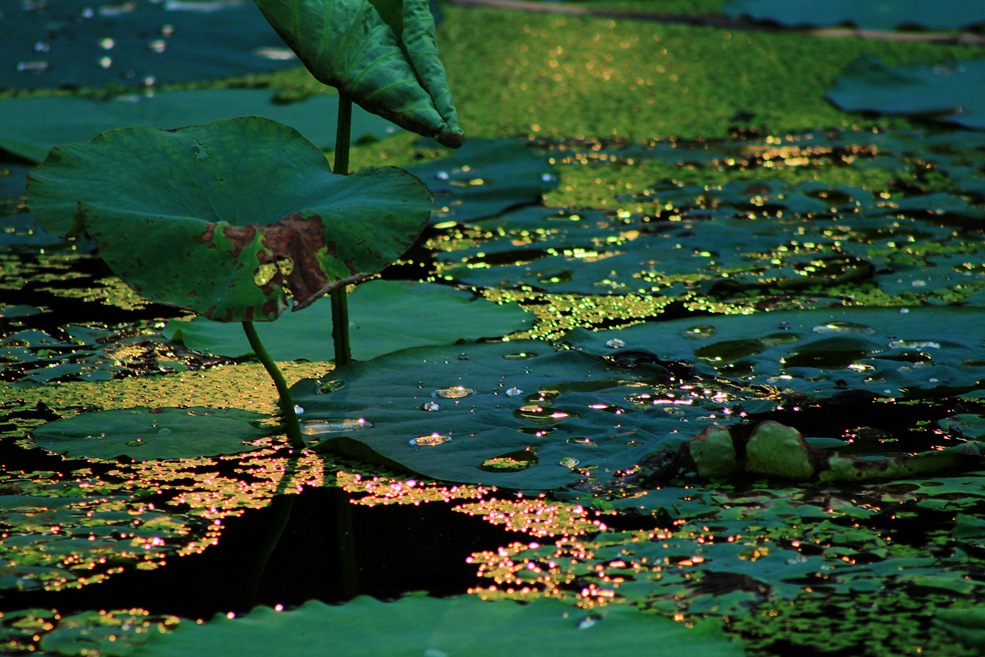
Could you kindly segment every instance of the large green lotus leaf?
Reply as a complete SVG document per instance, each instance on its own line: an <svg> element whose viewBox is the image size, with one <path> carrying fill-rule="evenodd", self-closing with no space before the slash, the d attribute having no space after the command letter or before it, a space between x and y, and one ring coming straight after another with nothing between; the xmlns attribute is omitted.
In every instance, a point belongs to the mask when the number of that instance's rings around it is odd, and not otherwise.
<svg viewBox="0 0 985 657"><path fill-rule="evenodd" d="M157 510L147 501L148 491L134 490L130 482L118 483L109 478L80 478L62 479L52 473L33 479L22 472L0 475L0 531L5 536L0 545L0 590L9 592L50 589L77 588L100 581L126 563L148 570L158 567L190 543L201 540L212 521Z"/></svg>
<svg viewBox="0 0 985 657"><path fill-rule="evenodd" d="M399 257L411 245L426 224L431 208L430 194L420 180L398 168L366 169L349 176L331 174L323 154L293 129L266 119L248 116L169 132L146 127L112 130L86 143L55 148L28 179L28 203L44 229L62 235L87 231L111 269L139 293L155 301L181 306L218 321L273 320L292 302L299 310L331 290L369 277Z"/></svg>
<svg viewBox="0 0 985 657"><path fill-rule="evenodd" d="M275 92L265 89L200 89L196 90L160 91L152 94L128 95L105 100L63 95L12 98L0 100L0 113L5 117L0 126L0 149L39 163L54 145L86 141L107 130L136 125L170 129L241 116L262 116L293 127L320 149L334 149L336 134L335 125L338 107L338 95L320 94L299 102L286 104L273 102ZM370 138L381 139L399 131L392 123L354 107L352 118L352 141Z"/></svg>
<svg viewBox="0 0 985 657"><path fill-rule="evenodd" d="M985 366L977 355L980 348L978 326L982 319L981 309L948 307L944 308L870 308L772 312L738 316L704 317L642 324L619 330L598 332L574 331L567 338L573 345L598 354L610 353L616 339L620 348L630 352L643 351L665 360L681 360L694 363L700 372L726 375L739 386L761 386L731 393L732 401L752 410L750 403L758 396L767 399L771 391L793 391L813 398L853 389L888 397L917 398L940 391L975 390L985 378Z"/></svg>
<svg viewBox="0 0 985 657"><path fill-rule="evenodd" d="M250 4L235 0L209 0L120 2L116 0L59 0L55 2L6 2L0 18L0 88L40 88L79 87L102 88L113 85L163 84L277 70L297 65L297 60L270 31L268 25Z"/></svg>
<svg viewBox="0 0 985 657"><path fill-rule="evenodd" d="M813 0L732 0L723 7L724 14L735 17L747 16L757 20L764 20L793 26L818 25L830 26L850 23L864 29L890 30L896 28L917 26L932 29L954 29L978 25L985 22L985 10L977 0L952 0L947 3L946 9L923 0L868 0L861 2L850 0L827 0L820 2Z"/></svg>
<svg viewBox="0 0 985 657"><path fill-rule="evenodd" d="M172 459L240 453L256 449L251 443L270 434L270 430L261 428L256 424L266 416L236 409L191 408L141 408L117 409L81 414L42 425L33 431L35 442L44 449L76 458L95 458L111 460L123 455L136 460Z"/></svg>
<svg viewBox="0 0 985 657"><path fill-rule="evenodd" d="M537 599L523 605L512 601L487 602L476 597L436 598L414 596L387 603L362 595L342 605L332 606L313 600L292 611L280 611L260 606L240 618L231 619L221 613L205 624L183 620L172 630L141 641L124 633L125 653L134 657L186 657L233 653L246 656L280 654L296 657L324 656L329 645L332 657L383 655L390 657L435 657L447 654L486 657L519 654L530 657L552 657L556 655L634 657L643 654L688 654L697 657L737 657L745 653L741 645L725 636L718 621L704 621L691 626L643 613L628 605L613 605L588 612L557 600ZM115 637L109 638L103 633L69 633L77 638L75 644L66 646L57 630L43 639L42 649L58 648L115 655Z"/></svg>
<svg viewBox="0 0 985 657"><path fill-rule="evenodd" d="M532 341L508 342L410 349L338 368L324 381L303 380L291 388L295 402L305 409L301 428L319 448L399 467L436 479L522 489L554 489L579 480L587 473L606 480L616 470L634 465L647 452L664 443L686 438L713 420L715 411L722 408L715 395L722 391L712 380L697 385L681 372L675 374L656 363L634 363L629 368L575 351L558 352L546 343Z"/></svg>
<svg viewBox="0 0 985 657"><path fill-rule="evenodd" d="M349 318L353 358L367 360L386 353L414 346L449 344L462 340L498 337L530 327L534 317L514 304L495 304L462 291L440 285L374 280L359 285L349 296ZM330 360L329 338L326 332L331 323L331 303L327 300L319 300L304 313L286 315L276 322L260 324L255 328L275 360ZM163 332L165 338L183 343L187 348L235 358L252 354L252 349L239 326L198 317L190 321L170 320Z"/></svg>
<svg viewBox="0 0 985 657"><path fill-rule="evenodd" d="M845 69L827 93L828 98L841 109L848 111L864 111L898 115L928 116L942 122L985 131L985 59L932 64L916 64L891 67L872 57L864 57L854 62Z"/></svg>
<svg viewBox="0 0 985 657"><path fill-rule="evenodd" d="M406 129L434 139L450 148L460 146L463 140L446 75L439 57L435 37L435 25L426 0L377 0L374 4L367 0L256 0L257 6L277 32L318 80L332 86L368 111L380 115Z"/></svg>
<svg viewBox="0 0 985 657"><path fill-rule="evenodd" d="M468 222L497 215L511 208L538 203L544 193L558 185L558 177L546 158L532 153L525 141L514 139L469 140L459 151L450 156L407 168L410 172L425 181L435 198L436 206L431 223Z"/></svg>

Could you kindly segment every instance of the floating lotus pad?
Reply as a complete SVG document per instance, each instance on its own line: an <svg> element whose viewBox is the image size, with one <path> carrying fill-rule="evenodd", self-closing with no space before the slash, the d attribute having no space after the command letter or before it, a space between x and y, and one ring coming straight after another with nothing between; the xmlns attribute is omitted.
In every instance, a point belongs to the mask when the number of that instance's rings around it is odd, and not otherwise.
<svg viewBox="0 0 985 657"><path fill-rule="evenodd" d="M449 344L462 340L498 337L529 328L534 317L514 304L501 305L474 298L472 294L437 284L420 284L380 280L360 284L349 297L349 316L353 358L367 360L386 353L414 346ZM331 323L331 306L328 300L319 300L303 313L285 315L276 322L257 325L257 331L275 360L331 360L331 354L326 341L326 328ZM252 350L240 327L196 317L190 321L170 320L163 332L166 338L183 343L187 348L235 358L251 354Z"/></svg>
<svg viewBox="0 0 985 657"><path fill-rule="evenodd" d="M439 57L435 37L435 25L426 0L330 0L314 2L307 0L256 0L257 5L280 36L298 56L315 78L335 88L368 111L380 115L406 129L434 139L448 147L459 147L463 139L444 69Z"/></svg>
<svg viewBox="0 0 985 657"><path fill-rule="evenodd" d="M107 101L66 95L12 98L0 100L0 112L5 118L0 127L0 149L40 163L54 145L86 141L107 130L138 125L169 129L243 116L261 116L289 125L322 150L334 148L336 135L335 124L338 107L338 96L330 94L316 95L302 101L287 104L274 102L275 92L268 89L202 89L177 91L158 91L152 94L137 94L117 97ZM369 138L381 139L400 131L392 123L355 107L352 118L352 141Z"/></svg>
<svg viewBox="0 0 985 657"><path fill-rule="evenodd" d="M211 655L232 650L244 657L277 653L303 657L323 655L327 643L338 657L384 654L395 657L411 657L467 654L471 657L496 657L519 652L528 657L609 655L613 657L635 657L657 645L669 652L686 652L697 657L737 657L744 654L741 644L726 637L716 621L701 621L693 626L642 613L629 605L614 605L590 612L553 600L535 600L523 605L510 601L488 602L472 597L438 599L418 596L385 603L363 595L343 605L330 606L314 600L294 610L278 612L268 607L258 607L242 617L231 619L221 614L204 624L183 620L172 630L149 637L145 642L124 631L124 641L136 656L157 657ZM57 630L42 641L42 648L112 650L115 639L96 633L66 643Z"/></svg>
<svg viewBox="0 0 985 657"><path fill-rule="evenodd" d="M28 179L29 207L47 231L63 235L86 231L98 245L101 256L121 279L149 299L188 308L218 321L273 320L292 303L295 309L303 308L332 289L370 277L406 251L426 224L432 203L426 187L412 175L396 168L366 169L349 176L331 174L323 154L290 127L256 117L227 120L168 132L152 128L127 128L106 133L87 143L56 148Z"/></svg>
<svg viewBox="0 0 985 657"><path fill-rule="evenodd" d="M711 382L700 389L654 362L627 369L575 351L557 352L547 343L528 341L411 349L335 369L325 381L305 380L291 388L295 402L305 409L301 426L318 448L406 469L436 479L522 489L552 489L580 480L587 472L606 480L619 468L631 467L657 446L691 437L722 404L714 396L722 391Z"/></svg>
<svg viewBox="0 0 985 657"><path fill-rule="evenodd" d="M733 183L718 189L657 187L646 200L675 205L673 221L644 217L622 217L597 211L561 211L543 208L524 208L481 223L494 237L473 247L438 253L443 278L480 287L528 287L554 293L603 294L658 294L681 297L687 289L720 297L751 291L775 290L812 297L845 284L873 282L892 296L907 293L930 297L985 284L985 278L974 265L985 261L985 249L972 239L960 250L955 243L952 224L975 226L985 222L985 208L949 194L885 201L862 189L809 183L792 186L774 181ZM943 243L959 253L939 255ZM919 216L922 208L928 218L899 217L903 214ZM911 246L905 252L895 246L904 242Z"/></svg>
<svg viewBox="0 0 985 657"><path fill-rule="evenodd" d="M915 64L891 67L872 57L866 57L855 61L844 70L826 96L842 110L858 112L863 111L928 118L945 123L985 131L985 60L969 60L927 64Z"/></svg>
<svg viewBox="0 0 985 657"><path fill-rule="evenodd" d="M468 141L460 150L446 157L410 167L408 171L421 178L428 186L435 198L436 207L432 217L432 223L456 222L463 223L497 215L511 208L537 203L545 192L556 187L559 179L546 157L533 153L527 141L515 139L501 139L489 140L477 139Z"/></svg>
<svg viewBox="0 0 985 657"><path fill-rule="evenodd" d="M851 0L827 0L820 2L809 0L732 0L723 7L723 13L734 17L747 16L756 20L769 21L794 26L832 26L850 23L864 29L889 30L906 27L919 27L931 29L955 29L985 24L985 10L977 0L950 0L944 10L939 6L920 0L903 0L859 2Z"/></svg>
<svg viewBox="0 0 985 657"><path fill-rule="evenodd" d="M246 452L257 448L251 443L270 434L273 430L259 427L258 423L267 416L237 409L193 408L135 408L86 413L47 423L33 430L34 441L44 449L76 458L94 458L110 460L123 456L138 460L189 458Z"/></svg>
<svg viewBox="0 0 985 657"><path fill-rule="evenodd" d="M652 353L652 357L694 363L700 373L727 375L736 386L743 386L748 392L733 394L733 400L752 412L756 393L745 386L763 386L762 391L792 392L818 398L849 390L863 390L875 395L899 398L917 398L943 391L953 392L976 389L985 378L985 366L976 354L980 348L979 324L983 313L975 308L870 308L776 312L742 316L720 316L647 323L622 329L594 333L577 329L565 338L570 344L596 354L612 353L611 341L616 340L625 351Z"/></svg>
<svg viewBox="0 0 985 657"><path fill-rule="evenodd" d="M79 87L102 88L113 85L163 84L277 70L299 64L250 3L227 0L150 1L122 2L115 0L60 0L50 3L8 3L0 19L0 89Z"/></svg>

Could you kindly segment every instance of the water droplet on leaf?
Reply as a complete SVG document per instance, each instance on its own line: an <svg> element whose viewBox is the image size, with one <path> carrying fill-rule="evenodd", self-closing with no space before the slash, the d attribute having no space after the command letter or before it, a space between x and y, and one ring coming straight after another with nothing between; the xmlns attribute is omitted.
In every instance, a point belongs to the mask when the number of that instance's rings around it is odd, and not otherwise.
<svg viewBox="0 0 985 657"><path fill-rule="evenodd" d="M865 325L851 322L839 321L833 321L813 327L812 331L817 334L828 335L846 334L869 335L875 334L875 329Z"/></svg>
<svg viewBox="0 0 985 657"><path fill-rule="evenodd" d="M412 446L427 447L431 447L443 444L451 441L452 437L448 434L443 434L436 432L433 433L422 435L410 440L409 443Z"/></svg>
<svg viewBox="0 0 985 657"><path fill-rule="evenodd" d="M717 329L715 327L708 325L698 325L684 330L681 334L683 337L696 340L702 340L707 339L713 336L717 333Z"/></svg>
<svg viewBox="0 0 985 657"><path fill-rule="evenodd" d="M437 397L449 399L454 399L463 398L475 394L473 390L460 385L436 390L432 394Z"/></svg>
<svg viewBox="0 0 985 657"><path fill-rule="evenodd" d="M344 433L357 430L371 428L375 425L365 418L329 418L322 420L306 420L301 423L303 433L307 435L330 434Z"/></svg>

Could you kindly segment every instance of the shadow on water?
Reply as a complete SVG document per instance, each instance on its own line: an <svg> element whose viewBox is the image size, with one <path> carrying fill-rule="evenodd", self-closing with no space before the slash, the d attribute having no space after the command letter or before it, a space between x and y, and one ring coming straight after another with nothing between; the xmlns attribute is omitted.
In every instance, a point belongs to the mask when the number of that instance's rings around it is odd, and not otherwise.
<svg viewBox="0 0 985 657"><path fill-rule="evenodd" d="M348 504L349 496L339 489L307 489L297 496L278 496L271 506L223 521L226 526L217 544L198 555L170 558L166 566L153 571L127 570L96 586L56 592L22 592L2 597L5 608L56 608L63 614L86 609L144 608L152 613L204 618L230 611L245 612L255 604L295 606L314 598L330 603L343 601L360 593L384 599L395 598L409 591L425 591L437 596L462 594L479 583L475 567L465 562L471 552L493 549L507 541L525 539L523 534L506 532L475 517L453 511L451 504L437 503L372 507ZM256 587L254 601L251 580L270 534L283 519L286 506L292 507ZM338 509L351 512L352 552L347 550L338 530L347 523ZM346 562L355 565L355 572L346 573Z"/></svg>

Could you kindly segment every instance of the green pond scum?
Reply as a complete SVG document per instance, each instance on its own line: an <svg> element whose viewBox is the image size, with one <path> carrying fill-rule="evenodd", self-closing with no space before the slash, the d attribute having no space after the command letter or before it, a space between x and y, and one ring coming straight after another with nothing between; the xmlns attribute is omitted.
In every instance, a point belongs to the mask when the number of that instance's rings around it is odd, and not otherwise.
<svg viewBox="0 0 985 657"><path fill-rule="evenodd" d="M312 34L294 30L291 0L250 3L65 2L58 8L33 2L0 16L0 59L16 63L0 75L0 188L0 652L13 655L192 655L234 650L246 654L321 654L329 641L339 655L627 654L898 656L972 657L985 649L985 414L982 309L985 304L985 132L976 131L985 103L972 80L980 73L982 13L975 2L957 3L946 19L903 1L887 14L855 4L734 0L432 1L436 31L423 0L331 0L310 4ZM220 235L197 226L215 245L260 258L231 279L268 320L293 303L311 308L255 327L284 377L275 387L255 343L208 301L191 314L177 276L141 282L146 268L129 257L146 226L138 196L169 209L177 197L149 156L173 148L195 154L188 180L225 180L235 164L262 150L229 135L236 132L285 136L301 178L329 180L346 208L374 167L396 182L414 207L395 243L356 266L377 230L356 224L339 259L326 244L317 257L343 272L331 301L316 268L293 267L301 252L284 227L250 233L250 212L287 195L270 219L291 215L297 194L263 195L260 186L283 169L269 151L250 189L225 199L244 227ZM84 142L115 127L138 138L143 183L72 218L91 221L90 234L65 239L42 230L28 208L24 181L54 144ZM403 81L409 91L381 97L362 85L366 64L343 46L347 31L372 33L370 77ZM334 364L332 324L345 289L353 362ZM171 213L181 221L224 207L207 194ZM282 419L288 387L304 446L288 444ZM135 171L109 147L90 170ZM83 177L57 205L71 206L96 187ZM332 39L314 29L339 12L347 17ZM271 118L185 129L242 114ZM334 128L355 101L347 136ZM421 202L425 185L435 201L429 217ZM264 255L274 242L293 260ZM54 126L37 116L71 117Z"/></svg>

